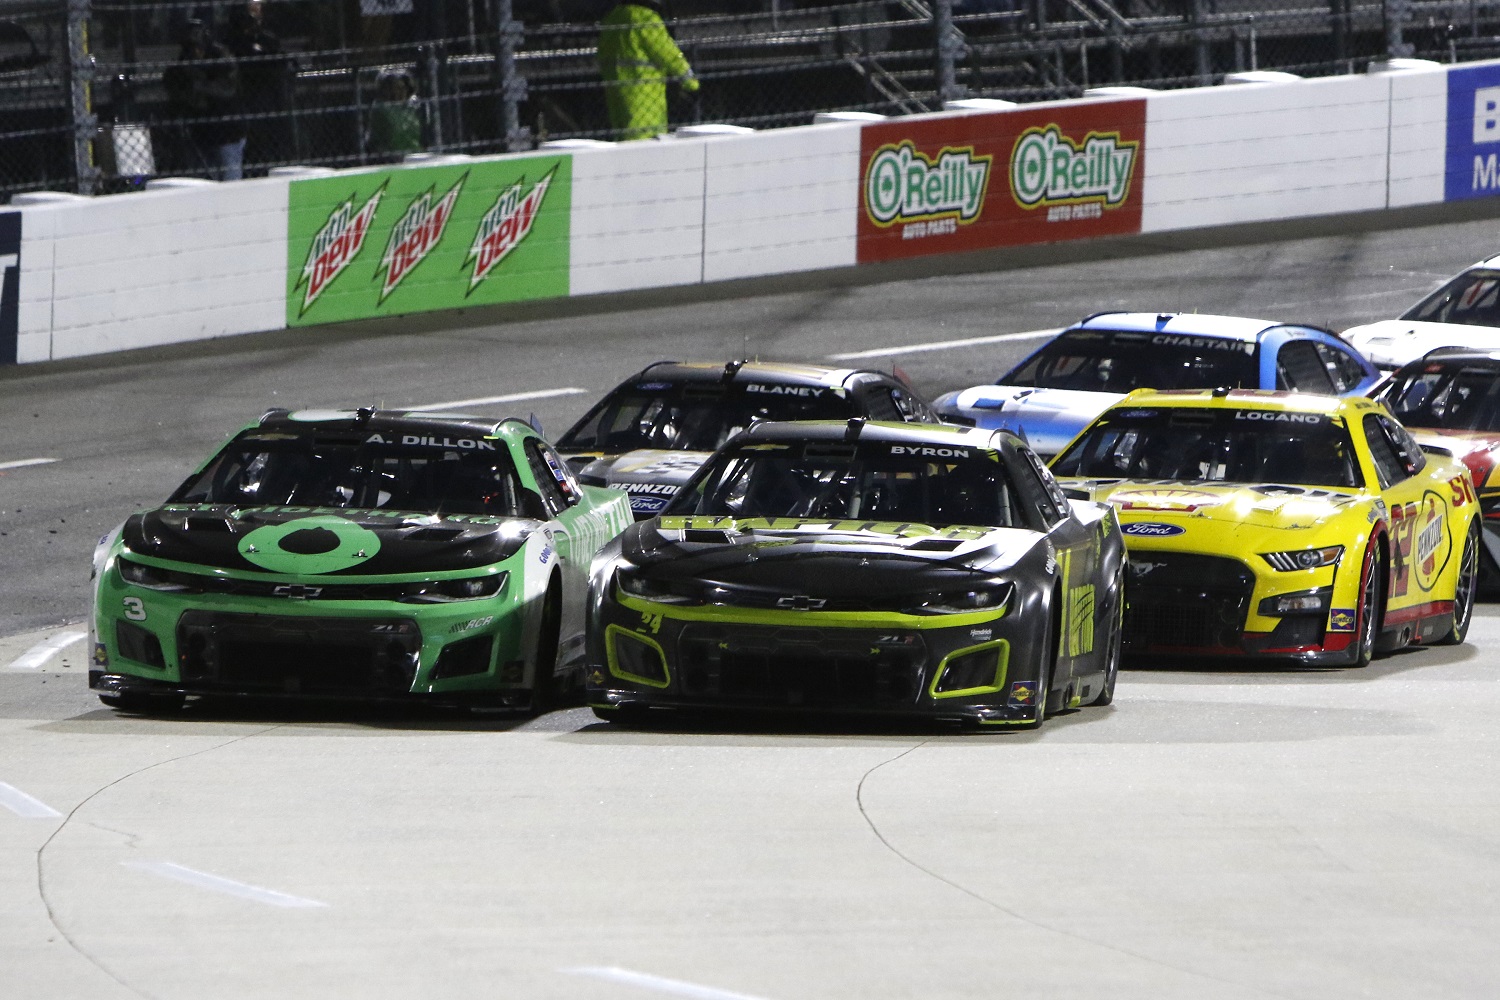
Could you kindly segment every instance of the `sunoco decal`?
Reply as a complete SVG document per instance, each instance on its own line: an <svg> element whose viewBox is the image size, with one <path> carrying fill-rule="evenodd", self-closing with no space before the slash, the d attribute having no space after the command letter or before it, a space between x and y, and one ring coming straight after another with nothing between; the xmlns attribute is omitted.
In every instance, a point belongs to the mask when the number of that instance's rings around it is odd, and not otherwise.
<svg viewBox="0 0 1500 1000"><path fill-rule="evenodd" d="M1127 100L1034 110L1023 108L997 112L947 116L914 122L895 120L863 126L859 175L858 261L867 262L1138 232L1140 228L1145 149L1145 101Z"/></svg>
<svg viewBox="0 0 1500 1000"><path fill-rule="evenodd" d="M1101 133L1089 132L1080 144L1064 135L1058 125L1050 124L1044 127L1028 129L1016 142L1010 161L1012 193L1017 203L1028 209L1065 205L1087 206L1093 216L1123 204L1130 191L1139 143L1123 141L1118 132Z"/></svg>
<svg viewBox="0 0 1500 1000"><path fill-rule="evenodd" d="M287 241L287 324L303 325L568 295L570 291L571 156L550 155L452 165L398 168L334 177L292 181L289 192Z"/></svg>

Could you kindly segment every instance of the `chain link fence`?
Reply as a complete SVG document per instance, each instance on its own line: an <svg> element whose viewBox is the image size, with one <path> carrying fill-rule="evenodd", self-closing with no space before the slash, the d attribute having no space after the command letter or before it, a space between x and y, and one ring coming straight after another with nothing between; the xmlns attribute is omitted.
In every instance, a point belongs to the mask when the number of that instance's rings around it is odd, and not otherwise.
<svg viewBox="0 0 1500 1000"><path fill-rule="evenodd" d="M690 68L651 69L636 46L650 30L638 19L623 23L610 0L265 0L251 3L168 0L0 0L0 201L22 191L119 192L171 175L233 179L291 165L340 167L394 161L415 153L481 153L530 148L548 139L617 140L693 123L716 122L761 129L808 123L817 111L899 114L940 109L945 100L981 96L1023 102L1072 97L1105 84L1171 88L1214 84L1233 71L1278 70L1308 76L1361 72L1375 58L1413 56L1449 62L1500 56L1500 0L958 0L900 0L841 4L680 2L667 11L672 46Z"/></svg>

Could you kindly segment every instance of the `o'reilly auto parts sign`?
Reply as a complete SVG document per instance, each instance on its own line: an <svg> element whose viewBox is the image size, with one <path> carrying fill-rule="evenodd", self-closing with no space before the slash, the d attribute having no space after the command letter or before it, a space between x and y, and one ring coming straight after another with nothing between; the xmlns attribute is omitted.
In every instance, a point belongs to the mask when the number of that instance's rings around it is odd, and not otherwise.
<svg viewBox="0 0 1500 1000"><path fill-rule="evenodd" d="M1129 100L1049 109L1027 109L868 125L862 129L858 260L865 262L1140 231L1144 166L1145 101Z"/></svg>
<svg viewBox="0 0 1500 1000"><path fill-rule="evenodd" d="M568 295L571 194L571 157L545 157L378 171L296 181L291 184L288 223L287 318L291 326Z"/></svg>

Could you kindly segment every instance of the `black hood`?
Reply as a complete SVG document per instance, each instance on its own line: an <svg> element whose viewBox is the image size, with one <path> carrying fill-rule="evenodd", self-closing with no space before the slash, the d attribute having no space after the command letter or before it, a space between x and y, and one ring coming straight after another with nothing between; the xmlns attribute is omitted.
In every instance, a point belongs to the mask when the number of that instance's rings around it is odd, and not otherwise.
<svg viewBox="0 0 1500 1000"><path fill-rule="evenodd" d="M945 527L808 519L735 519L700 517L668 517L639 522L622 535L622 555L655 579L698 579L727 585L833 597L858 597L952 587L958 578L981 577L1009 568L1045 538L1031 530L961 526Z"/></svg>
<svg viewBox="0 0 1500 1000"><path fill-rule="evenodd" d="M483 567L515 554L541 522L529 519L329 508L245 507L222 505L170 505L132 516L124 525L122 538L129 551L158 558L218 568L289 575L366 576L415 573Z"/></svg>

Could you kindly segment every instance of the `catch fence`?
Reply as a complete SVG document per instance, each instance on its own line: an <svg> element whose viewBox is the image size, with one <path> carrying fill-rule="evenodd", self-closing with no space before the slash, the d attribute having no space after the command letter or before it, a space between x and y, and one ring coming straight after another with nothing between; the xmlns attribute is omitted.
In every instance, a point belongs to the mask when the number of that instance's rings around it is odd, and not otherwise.
<svg viewBox="0 0 1500 1000"><path fill-rule="evenodd" d="M343 167L399 160L410 154L483 153L531 148L548 139L620 139L605 106L607 85L598 64L599 24L610 4L561 0L267 0L258 4L159 0L0 0L0 201L23 191L117 192L162 176L255 176L286 165ZM1255 70L1320 76L1363 71L1372 60L1401 56L1453 62L1500 56L1500 0L1384 0L901 0L818 5L768 0L757 4L677 3L670 30L701 87L666 82L669 125L716 122L760 129L805 124L818 112L917 113L966 96L1025 102L1071 97L1107 85L1175 88L1215 84L1227 74Z"/></svg>

